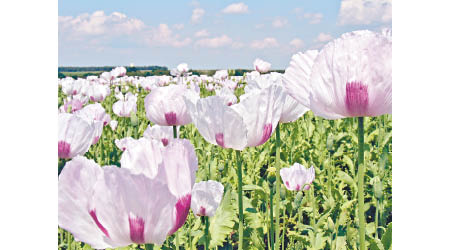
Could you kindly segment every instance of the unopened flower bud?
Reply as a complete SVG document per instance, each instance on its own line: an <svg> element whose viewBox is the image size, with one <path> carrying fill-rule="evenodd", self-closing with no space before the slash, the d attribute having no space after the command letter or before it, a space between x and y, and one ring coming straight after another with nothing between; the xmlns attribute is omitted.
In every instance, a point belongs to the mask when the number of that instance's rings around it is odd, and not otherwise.
<svg viewBox="0 0 450 250"><path fill-rule="evenodd" d="M377 175L374 179L374 183L373 186L374 190L374 194L377 199L381 199L383 194L383 190L382 183Z"/></svg>
<svg viewBox="0 0 450 250"><path fill-rule="evenodd" d="M326 145L327 149L329 152L333 152L334 150L333 151L334 138L333 134L330 133L327 138Z"/></svg>
<svg viewBox="0 0 450 250"><path fill-rule="evenodd" d="M218 168L218 169L221 173L224 169L224 165L221 161L221 163L219 163Z"/></svg>
<svg viewBox="0 0 450 250"><path fill-rule="evenodd" d="M135 112L131 112L130 117L132 127L133 126L137 126L139 125L139 121L137 116Z"/></svg>
<svg viewBox="0 0 450 250"><path fill-rule="evenodd" d="M269 167L268 170L268 180L270 185L274 185L273 184L276 180L276 168L272 167Z"/></svg>
<svg viewBox="0 0 450 250"><path fill-rule="evenodd" d="M300 207L303 197L303 192L301 191L299 192L297 192L297 193L294 200L294 209L296 209L296 210Z"/></svg>

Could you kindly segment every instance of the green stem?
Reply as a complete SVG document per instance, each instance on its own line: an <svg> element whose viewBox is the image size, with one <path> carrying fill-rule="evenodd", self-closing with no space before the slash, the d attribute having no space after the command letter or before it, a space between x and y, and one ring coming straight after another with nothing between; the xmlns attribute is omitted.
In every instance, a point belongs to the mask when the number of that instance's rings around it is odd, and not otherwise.
<svg viewBox="0 0 450 250"><path fill-rule="evenodd" d="M313 214L312 217L312 221L314 229L316 230L315 225L316 227L316 213L315 202L314 189L314 185L310 185L310 194L312 205Z"/></svg>
<svg viewBox="0 0 450 250"><path fill-rule="evenodd" d="M378 224L379 208L379 202L377 198L376 203L375 219L375 229L376 227L375 234L375 238L378 238L378 228L379 222Z"/></svg>
<svg viewBox="0 0 450 250"><path fill-rule="evenodd" d="M179 250L179 231L178 231L176 232L175 233L175 244L176 242L175 246L176 244L176 250Z"/></svg>
<svg viewBox="0 0 450 250"><path fill-rule="evenodd" d="M285 248L284 243L285 245L285 234L287 221L286 220L286 209L283 209L283 225L282 238L281 240L282 248L280 248L284 250Z"/></svg>
<svg viewBox="0 0 450 250"><path fill-rule="evenodd" d="M280 245L279 234L279 228L280 216L279 212L280 208L280 185L281 187L280 180L280 167L281 169L280 162L280 127L280 123L276 128L276 158L275 162L276 170L276 205L275 214L276 218L275 233L275 249L279 249Z"/></svg>
<svg viewBox="0 0 450 250"><path fill-rule="evenodd" d="M274 222L273 215L273 187L269 187L270 191L270 226L269 238L270 242L270 246L272 250L274 249L274 225L273 220Z"/></svg>
<svg viewBox="0 0 450 250"><path fill-rule="evenodd" d="M359 147L358 154L358 206L359 228L359 234L360 250L366 250L365 241L365 223L366 225L364 210L364 176L365 172L364 157L364 117L358 117L358 143Z"/></svg>
<svg viewBox="0 0 450 250"><path fill-rule="evenodd" d="M177 127L175 126L173 126L173 134L175 140L177 137Z"/></svg>
<svg viewBox="0 0 450 250"><path fill-rule="evenodd" d="M238 249L241 250L243 249L243 225L244 221L243 214L243 203L242 182L242 163L240 157L240 151L236 150L236 156L238 171L238 195L239 215L239 232Z"/></svg>
<svg viewBox="0 0 450 250"><path fill-rule="evenodd" d="M207 216L203 217L205 218L205 250L208 250L209 248L209 217Z"/></svg>
<svg viewBox="0 0 450 250"><path fill-rule="evenodd" d="M70 232L67 231L67 236L68 248L66 249L71 250L72 249L71 244L72 246L72 241Z"/></svg>

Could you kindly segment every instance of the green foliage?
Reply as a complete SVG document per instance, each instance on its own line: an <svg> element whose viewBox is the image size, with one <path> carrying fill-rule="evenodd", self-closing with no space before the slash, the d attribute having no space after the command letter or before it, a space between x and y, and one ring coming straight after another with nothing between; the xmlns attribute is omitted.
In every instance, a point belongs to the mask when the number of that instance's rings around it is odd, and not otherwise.
<svg viewBox="0 0 450 250"><path fill-rule="evenodd" d="M357 148L357 119L326 120L316 116L310 111L295 122L280 125L281 139L281 167L288 167L297 162L307 167L314 166L316 177L310 190L304 192L302 199L298 198L295 205L297 193L288 190L282 185L280 220L280 238L285 249L358 249L358 227L356 186L358 169L356 164ZM365 117L365 162L366 166L365 183L365 212L367 223L366 238L370 249L392 249L392 115L384 115L379 117ZM199 168L196 175L196 182L210 179L218 181L226 186L223 200L214 217L210 219L210 249L237 249L238 214L236 160L233 150L219 147L206 142L193 125L189 124L180 128L180 137L189 139L194 146L198 158ZM245 249L268 249L268 234L270 225L269 206L269 184L267 180L268 168L274 167L275 157L275 135L268 142L258 147L246 148L241 154L243 162L244 224ZM105 127L98 143L92 146L86 154L88 158L93 159L101 165L120 165L121 152L115 145L113 141L130 135L134 138L140 138L149 124L145 114L144 99L149 92L130 85L130 91L138 94L138 107L133 126L130 118L117 117L112 111L112 104L118 100L111 94L101 104L118 124L116 131L112 131L109 126ZM204 240L204 224L190 213L185 224L179 231L181 249L202 249ZM67 249L68 233L59 227L58 243L60 249ZM155 249L175 249L175 237L170 235L162 246L155 246ZM72 249L91 249L86 244L72 240ZM201 97L213 95L201 86ZM123 249L144 249L144 246L135 244ZM58 104L62 105L64 96L59 89ZM234 92L238 97L244 92L241 86ZM65 162L60 160L59 164L61 169Z"/></svg>

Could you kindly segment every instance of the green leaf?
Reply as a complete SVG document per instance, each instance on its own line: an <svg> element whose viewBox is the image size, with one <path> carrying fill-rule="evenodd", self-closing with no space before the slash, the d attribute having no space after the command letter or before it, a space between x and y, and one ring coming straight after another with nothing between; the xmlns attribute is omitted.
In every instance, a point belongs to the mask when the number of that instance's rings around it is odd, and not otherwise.
<svg viewBox="0 0 450 250"><path fill-rule="evenodd" d="M236 212L231 198L231 189L228 185L227 191L225 193L221 204L217 210L215 216L211 218L210 228L210 232L211 236L210 245L211 248L215 248L217 246L222 246L227 236L232 232L234 225L237 220Z"/></svg>
<svg viewBox="0 0 450 250"><path fill-rule="evenodd" d="M390 222L386 231L383 235L381 240L385 249L390 249L392 244L392 221L391 224Z"/></svg>

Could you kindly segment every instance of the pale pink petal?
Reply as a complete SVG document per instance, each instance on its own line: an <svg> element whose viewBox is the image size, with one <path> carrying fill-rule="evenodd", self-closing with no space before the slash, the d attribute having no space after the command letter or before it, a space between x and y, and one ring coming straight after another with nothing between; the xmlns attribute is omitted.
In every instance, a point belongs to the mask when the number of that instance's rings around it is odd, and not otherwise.
<svg viewBox="0 0 450 250"><path fill-rule="evenodd" d="M331 42L325 46L318 56L313 67L311 75L311 91L310 100L311 110L317 115L329 119L335 119L347 117L368 116L378 116L384 114L392 113L392 41L384 35L365 30L346 33L339 38Z"/></svg>
<svg viewBox="0 0 450 250"><path fill-rule="evenodd" d="M215 213L220 204L224 192L224 188L222 184L216 181L208 180L209 181L204 181L197 183L195 183L192 191L191 208L195 216L205 216L212 217Z"/></svg>

